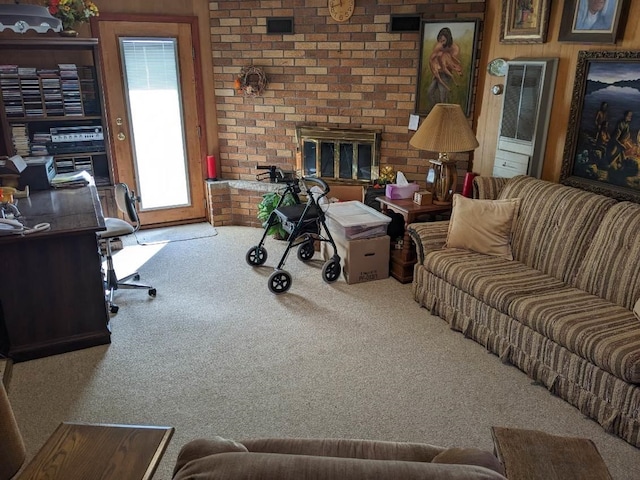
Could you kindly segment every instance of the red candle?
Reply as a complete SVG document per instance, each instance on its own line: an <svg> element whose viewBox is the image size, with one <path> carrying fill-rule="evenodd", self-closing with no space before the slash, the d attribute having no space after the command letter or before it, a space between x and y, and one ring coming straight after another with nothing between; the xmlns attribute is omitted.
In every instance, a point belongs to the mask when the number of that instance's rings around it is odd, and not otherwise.
<svg viewBox="0 0 640 480"><path fill-rule="evenodd" d="M208 180L215 180L217 179L216 174L216 163L215 156L211 155L207 155L207 166Z"/></svg>
<svg viewBox="0 0 640 480"><path fill-rule="evenodd" d="M477 177L477 174L471 172L467 172L465 176L463 186L462 195L468 198L472 198L473 196L473 180L476 175Z"/></svg>

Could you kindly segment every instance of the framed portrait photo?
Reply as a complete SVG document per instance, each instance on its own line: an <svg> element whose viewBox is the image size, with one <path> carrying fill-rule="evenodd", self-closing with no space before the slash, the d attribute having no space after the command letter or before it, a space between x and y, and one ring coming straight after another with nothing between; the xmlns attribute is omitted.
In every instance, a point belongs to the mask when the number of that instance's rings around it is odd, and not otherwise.
<svg viewBox="0 0 640 480"><path fill-rule="evenodd" d="M479 29L479 20L451 21L442 21L430 20L422 22L421 31L420 60L419 64L415 113L423 116L428 114L436 103L452 103L459 104L468 117L472 102L473 84L476 65L477 38Z"/></svg>
<svg viewBox="0 0 640 480"><path fill-rule="evenodd" d="M547 35L550 6L550 0L503 0L500 33L500 43L545 43Z"/></svg>
<svg viewBox="0 0 640 480"><path fill-rule="evenodd" d="M562 183L619 199L640 202L640 51L579 51L576 74L560 179Z"/></svg>
<svg viewBox="0 0 640 480"><path fill-rule="evenodd" d="M561 41L587 43L615 43L622 34L626 17L628 0L568 0L564 3L558 40Z"/></svg>

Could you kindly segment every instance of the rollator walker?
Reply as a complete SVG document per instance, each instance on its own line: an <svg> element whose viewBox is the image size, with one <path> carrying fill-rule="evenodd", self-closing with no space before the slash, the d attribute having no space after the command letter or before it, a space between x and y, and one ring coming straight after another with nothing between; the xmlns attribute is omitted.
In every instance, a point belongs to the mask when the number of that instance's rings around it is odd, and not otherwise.
<svg viewBox="0 0 640 480"><path fill-rule="evenodd" d="M272 166L261 168L270 170L268 174L259 174L256 179L263 180L267 178L274 183L283 183L287 186L281 190L279 202L264 224L264 232L258 245L251 247L246 254L246 262L252 266L261 266L267 261L267 251L264 245L269 229L280 222L284 230L288 233L287 246L278 264L268 280L268 289L275 294L281 294L287 292L292 284L292 277L290 273L283 269L288 255L292 248L297 247L297 253L298 259L304 262L310 261L315 253L315 242L329 242L333 249L333 256L325 262L322 268L322 278L327 283L335 282L341 274L341 266L335 243L326 224L325 213L318 202L328 194L330 189L324 180L313 177L304 177L299 179L291 174L285 174L281 169ZM287 206L281 205L289 193L294 199L296 204ZM311 191L311 186L317 186L322 191L317 195ZM304 188L306 196L306 202L302 203L300 196Z"/></svg>

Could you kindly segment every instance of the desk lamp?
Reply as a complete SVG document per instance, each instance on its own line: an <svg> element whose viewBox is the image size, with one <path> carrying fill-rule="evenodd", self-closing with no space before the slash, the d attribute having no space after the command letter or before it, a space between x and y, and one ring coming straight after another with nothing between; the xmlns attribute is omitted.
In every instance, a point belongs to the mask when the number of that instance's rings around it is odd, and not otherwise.
<svg viewBox="0 0 640 480"><path fill-rule="evenodd" d="M437 205L450 205L457 185L457 174L456 161L448 158L448 153L464 152L474 150L479 144L462 110L460 105L439 103L434 106L410 141L410 145L415 148L438 153L438 160L429 160L431 170L427 176L427 184L431 183L431 177L433 173L433 203Z"/></svg>

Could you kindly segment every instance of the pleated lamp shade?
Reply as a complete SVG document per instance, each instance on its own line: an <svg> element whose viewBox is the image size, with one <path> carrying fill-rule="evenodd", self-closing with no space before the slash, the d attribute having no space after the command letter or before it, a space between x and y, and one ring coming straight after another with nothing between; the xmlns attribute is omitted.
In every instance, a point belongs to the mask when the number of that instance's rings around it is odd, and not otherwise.
<svg viewBox="0 0 640 480"><path fill-rule="evenodd" d="M441 153L464 152L474 150L479 144L462 110L460 105L439 103L434 106L410 141L411 146L418 149Z"/></svg>
<svg viewBox="0 0 640 480"><path fill-rule="evenodd" d="M26 450L5 390L1 378L0 380L0 480L7 480L13 477L18 471L24 462L26 454Z"/></svg>

